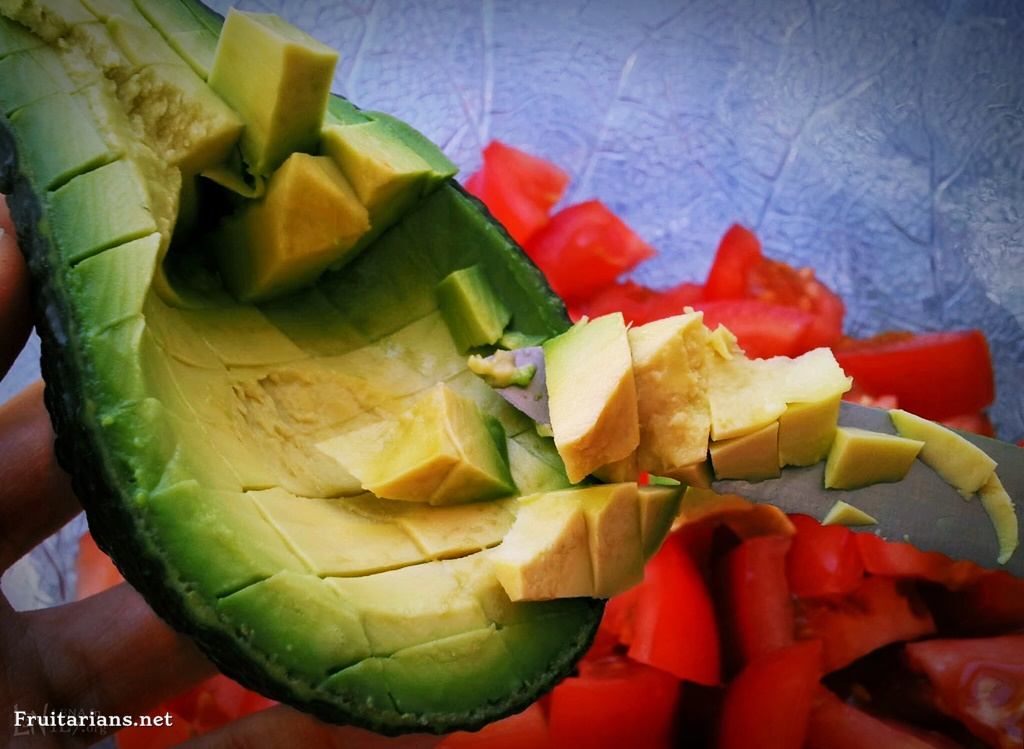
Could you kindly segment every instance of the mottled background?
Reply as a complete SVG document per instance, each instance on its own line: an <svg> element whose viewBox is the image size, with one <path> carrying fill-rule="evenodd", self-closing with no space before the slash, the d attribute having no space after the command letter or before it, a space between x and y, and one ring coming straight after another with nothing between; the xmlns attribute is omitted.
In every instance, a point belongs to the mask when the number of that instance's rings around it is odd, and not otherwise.
<svg viewBox="0 0 1024 749"><path fill-rule="evenodd" d="M720 234L736 220L757 230L771 256L812 268L848 302L847 333L864 336L894 327L921 330L980 327L989 335L997 368L997 402L991 414L1002 439L1024 438L1024 2L759 0L664 2L652 0L516 0L505 2L374 0L250 1L238 4L245 9L278 12L342 52L334 88L362 106L389 111L409 121L443 146L467 176L478 166L481 147L494 137L555 161L574 176L566 202L600 197L661 252L637 272L637 278L656 287L705 276ZM36 342L0 387L0 402L38 376ZM71 543L58 539L47 552L60 561Z"/></svg>

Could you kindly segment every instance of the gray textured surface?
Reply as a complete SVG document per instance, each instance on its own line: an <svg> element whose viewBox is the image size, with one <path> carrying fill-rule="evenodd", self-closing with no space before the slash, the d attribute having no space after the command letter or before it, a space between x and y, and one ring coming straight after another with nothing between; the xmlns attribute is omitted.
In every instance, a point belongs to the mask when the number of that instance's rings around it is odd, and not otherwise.
<svg viewBox="0 0 1024 749"><path fill-rule="evenodd" d="M720 234L735 220L756 228L771 255L813 268L848 301L847 332L861 336L894 327L929 330L979 326L988 334L996 361L998 399L992 414L1003 439L1024 438L1024 51L1024 2L931 1L849 2L782 1L518 0L510 2L355 0L344 2L240 2L246 9L278 12L343 52L335 87L361 105L396 113L439 142L468 175L478 166L481 146L494 137L556 161L574 176L567 200L601 197L662 253L636 275L653 286L704 277ZM1 402L37 376L37 349L27 351L0 387Z"/></svg>

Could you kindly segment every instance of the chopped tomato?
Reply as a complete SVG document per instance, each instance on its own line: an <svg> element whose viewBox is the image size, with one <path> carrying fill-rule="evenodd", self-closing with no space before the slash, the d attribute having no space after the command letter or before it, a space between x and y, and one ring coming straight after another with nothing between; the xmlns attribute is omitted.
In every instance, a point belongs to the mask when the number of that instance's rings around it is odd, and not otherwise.
<svg viewBox="0 0 1024 749"><path fill-rule="evenodd" d="M821 674L821 642L809 641L789 646L759 658L748 665L730 685L726 694L720 722L718 748L723 749L744 749L755 744L762 749L800 749L804 746L812 704Z"/></svg>
<svg viewBox="0 0 1024 749"><path fill-rule="evenodd" d="M957 587L977 577L981 569L967 561L955 561L940 553L922 551L905 542L887 541L869 533L855 533L854 537L866 571L874 575L901 578L914 578L951 586Z"/></svg>
<svg viewBox="0 0 1024 749"><path fill-rule="evenodd" d="M629 658L662 670L678 678L702 684L718 684L720 679L718 632L713 605L704 579L679 534L672 534L646 566L643 582L636 588L635 597L624 604L632 603L632 610L619 614L623 620L621 631L629 642Z"/></svg>
<svg viewBox="0 0 1024 749"><path fill-rule="evenodd" d="M790 519L797 529L787 560L787 573L790 589L795 596L806 597L849 593L858 587L864 574L864 568L853 533L847 528L840 526L823 526L814 519L805 515L791 515Z"/></svg>
<svg viewBox="0 0 1024 749"><path fill-rule="evenodd" d="M844 703L826 689L819 688L810 717L806 745L808 749L949 749L956 746L953 742L892 722L878 719L850 705Z"/></svg>
<svg viewBox="0 0 1024 749"><path fill-rule="evenodd" d="M494 140L483 150L483 167L465 183L466 189L480 199L519 244L525 244L535 232L547 223L550 210L561 197L569 181L568 175L552 163Z"/></svg>
<svg viewBox="0 0 1024 749"><path fill-rule="evenodd" d="M678 531L693 533L702 528L707 532L720 525L724 526L740 539L771 535L790 536L795 532L795 527L787 515L774 505L753 502L737 495L713 494L708 502L689 501L676 520Z"/></svg>
<svg viewBox="0 0 1024 749"><path fill-rule="evenodd" d="M734 652L739 656L741 665L792 644L794 640L794 613L786 576L786 559L791 543L791 537L761 536L745 540L722 559L721 581L723 586L721 599Z"/></svg>
<svg viewBox="0 0 1024 749"><path fill-rule="evenodd" d="M118 570L111 560L97 545L91 534L87 531L80 539L76 565L78 574L76 592L76 597L80 600L105 590L121 583L123 579Z"/></svg>
<svg viewBox="0 0 1024 749"><path fill-rule="evenodd" d="M806 350L802 343L812 320L810 315L794 308L747 299L725 301L707 301L694 304L695 308L703 311L705 324L712 330L722 323L736 336L739 344L750 358L766 358L774 356L795 356Z"/></svg>
<svg viewBox="0 0 1024 749"><path fill-rule="evenodd" d="M737 224L727 230L720 243L705 285L705 297L709 300L736 299L747 297L750 291L748 273L763 260L760 241L750 230Z"/></svg>
<svg viewBox="0 0 1024 749"><path fill-rule="evenodd" d="M758 354L747 353L752 356L793 355L818 347L831 345L840 340L845 309L841 298L820 282L809 268L796 269L783 262L764 258L757 236L743 227L734 224L726 233L719 246L705 285L705 300L710 301L743 299L762 303L772 323L760 325L761 336L767 336L772 326L784 328L779 340L767 341L780 348L772 348L752 341L749 345L759 350ZM737 319L733 324L746 323L748 337L754 334L756 318L748 310L746 314L731 312ZM744 337L723 318L723 323L737 334L742 344ZM790 315L785 316L771 308L786 308Z"/></svg>
<svg viewBox="0 0 1024 749"><path fill-rule="evenodd" d="M535 703L522 712L492 723L475 733L461 732L450 734L438 745L438 749L521 749L525 747L544 749L553 746L549 740L547 721L540 703Z"/></svg>
<svg viewBox="0 0 1024 749"><path fill-rule="evenodd" d="M247 689L231 679L221 674L217 674L174 698L166 703L166 707L188 721L195 732L201 734L214 730L238 718L277 704L275 702Z"/></svg>
<svg viewBox="0 0 1024 749"><path fill-rule="evenodd" d="M959 580L947 590L933 592L929 597L929 602L944 633L978 636L987 636L1015 630L1024 630L1024 580L1003 571L986 571L972 565L974 576L966 582Z"/></svg>
<svg viewBox="0 0 1024 749"><path fill-rule="evenodd" d="M961 721L971 732L993 746L1008 749L1024 746L1024 633L985 639L938 639L907 645L906 652L911 667L925 674L932 683L936 704L939 709Z"/></svg>
<svg viewBox="0 0 1024 749"><path fill-rule="evenodd" d="M569 303L587 298L615 282L617 278L643 260L653 256L655 251L600 201L592 200L565 208L554 215L546 225L534 232L525 246L526 252L545 274L554 291Z"/></svg>
<svg viewBox="0 0 1024 749"><path fill-rule="evenodd" d="M991 358L984 334L977 330L922 334L895 332L860 341L846 339L835 348L836 358L847 374L853 377L857 387L871 395L889 394L896 397L902 408L927 418L939 420L980 411L991 403L994 397L994 380Z"/></svg>
<svg viewBox="0 0 1024 749"><path fill-rule="evenodd" d="M910 584L887 578L869 577L863 581L856 591L845 596L802 600L798 602L796 631L799 639L820 639L824 647L823 661L826 673L834 671L887 644L912 640L935 632L935 625L931 615Z"/></svg>
<svg viewBox="0 0 1024 749"><path fill-rule="evenodd" d="M638 325L682 313L687 306L694 306L702 299L703 288L697 284L685 283L663 290L655 290L632 281L626 281L605 288L586 300L573 305L578 317L585 314L593 318L617 311L622 312L627 322Z"/></svg>
<svg viewBox="0 0 1024 749"><path fill-rule="evenodd" d="M671 731L679 696L679 682L672 675L621 656L614 656L603 660L581 662L578 676L567 678L556 687L550 697L549 720L549 734L552 746L562 749L615 749L630 746L658 749L672 746Z"/></svg>

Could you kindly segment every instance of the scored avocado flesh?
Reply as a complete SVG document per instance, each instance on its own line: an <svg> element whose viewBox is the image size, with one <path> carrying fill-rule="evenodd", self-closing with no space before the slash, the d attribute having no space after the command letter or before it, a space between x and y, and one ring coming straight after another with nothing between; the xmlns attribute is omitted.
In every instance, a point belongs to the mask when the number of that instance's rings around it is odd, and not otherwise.
<svg viewBox="0 0 1024 749"><path fill-rule="evenodd" d="M442 381L500 422L508 437L513 479L523 492L564 487L564 471L550 441L537 439L529 422L468 371L436 307L435 285L456 269L478 264L524 334L547 338L568 327L562 306L500 228L483 218L475 201L450 184L431 194L349 265L287 298L255 306L237 303L221 291L190 291L188 306L176 307L160 271L176 215L177 193L163 195L158 170L175 150L112 106L106 117L68 97L74 106L74 133L96 133L98 145L39 175L33 170L50 134L18 126L18 109L3 123L25 162L13 181L12 211L24 233L31 213L45 211L52 221L26 243L34 273L46 272L48 302L60 316L69 342L51 371L76 385L66 396L81 405L57 414L90 437L99 485L113 488L115 497L84 497L97 536L161 613L189 631L228 672L253 687L334 720L357 723L385 732L471 728L524 707L570 668L593 636L602 606L590 600L513 604L476 561L501 541L512 520L505 506L494 502L448 508L401 508L365 495L355 478L316 449L317 443L401 412L423 391ZM189 4L145 0L136 7L178 54L187 33L194 52L217 39ZM40 33L73 42L75 25L100 22L88 7L45 17ZM106 186L124 196L125 214L104 213ZM110 105L119 103L113 82L96 75ZM22 47L0 55L27 53L23 37L4 31ZM407 575L410 594L390 595ZM196 70L186 56L180 70Z"/></svg>

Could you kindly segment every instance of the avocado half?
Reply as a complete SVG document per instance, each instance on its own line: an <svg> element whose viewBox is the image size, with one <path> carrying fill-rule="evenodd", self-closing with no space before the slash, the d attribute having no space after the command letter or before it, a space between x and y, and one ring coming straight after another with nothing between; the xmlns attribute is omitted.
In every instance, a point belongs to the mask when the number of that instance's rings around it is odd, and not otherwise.
<svg viewBox="0 0 1024 749"><path fill-rule="evenodd" d="M225 673L256 691L326 719L388 733L472 729L524 708L569 673L593 638L604 604L591 598L512 604L490 574L485 551L500 543L512 520L501 502L414 510L364 494L356 480L314 448L318 442L406 408L415 396L441 381L474 401L504 429L514 480L535 490L563 470L551 443L468 371L437 308L435 286L456 269L480 267L510 312L515 331L544 339L568 328L566 312L539 272L484 207L449 179L423 198L349 264L288 297L258 304L236 303L203 268L202 214L212 190L183 164L169 166L159 143L149 142L106 92L135 79L96 65L97 85L84 87L52 50L81 44L94 61L116 57L119 17L166 42L181 60L147 63L205 98L190 76L206 79L223 19L200 4L181 0L1 0L0 64L20 77L3 77L4 116L0 118L0 190L6 193L33 279L46 392L60 464L70 472L97 542L162 617L192 638ZM332 97L326 118L335 122L368 117L340 97ZM427 141L403 123L378 115L420 150ZM175 258L186 281L167 281ZM215 127L230 126L230 112L210 119Z"/></svg>

